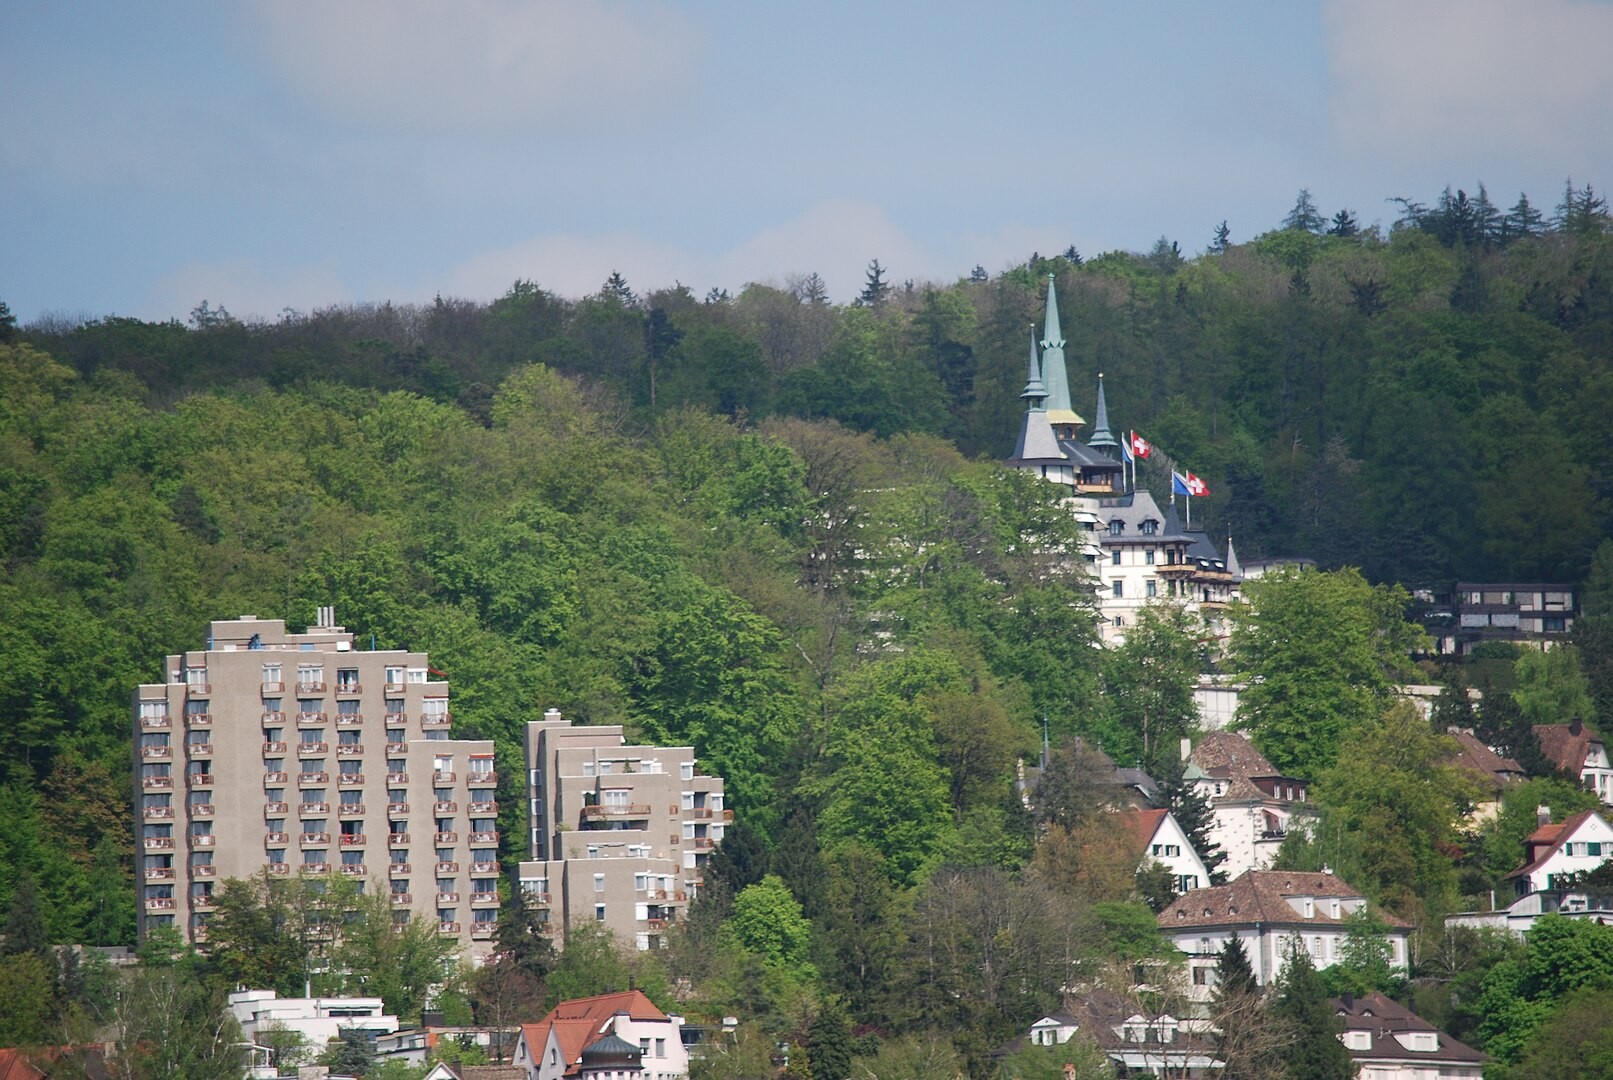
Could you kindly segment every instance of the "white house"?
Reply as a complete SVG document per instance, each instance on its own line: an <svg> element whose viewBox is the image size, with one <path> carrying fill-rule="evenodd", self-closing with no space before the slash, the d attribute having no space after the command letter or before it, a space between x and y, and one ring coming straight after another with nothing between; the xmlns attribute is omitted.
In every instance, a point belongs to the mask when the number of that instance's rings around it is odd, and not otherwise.
<svg viewBox="0 0 1613 1080"><path fill-rule="evenodd" d="M1579 776L1584 786L1597 794L1603 804L1613 805L1613 766L1604 741L1576 718L1568 724L1536 725L1533 729L1544 755L1561 770Z"/></svg>
<svg viewBox="0 0 1613 1080"><path fill-rule="evenodd" d="M1526 842L1525 864L1507 875L1515 884L1520 898L1531 893L1556 890L1566 875L1594 870L1613 854L1613 828L1595 811L1582 811L1557 824L1542 823Z"/></svg>
<svg viewBox="0 0 1613 1080"><path fill-rule="evenodd" d="M1216 1058L1213 1040L1206 1035L1201 1022L1165 1014L1138 1011L1138 1003L1105 991L1097 990L1069 997L1065 1009L1036 1021L1025 1036L999 1049L999 1057L1033 1046L1048 1047L1063 1045L1079 1033L1090 1040L1108 1056L1120 1075L1164 1075L1194 1078L1218 1076L1224 1063Z"/></svg>
<svg viewBox="0 0 1613 1080"><path fill-rule="evenodd" d="M382 999L378 997L332 997L280 999L273 990L244 990L231 993L227 999L227 1007L240 1025L245 1042L258 1043L263 1032L289 1030L301 1034L313 1048L320 1049L343 1031L357 1029L372 1039L398 1031L399 1022L396 1016L385 1013Z"/></svg>
<svg viewBox="0 0 1613 1080"><path fill-rule="evenodd" d="M624 1080L630 1073L633 1080L678 1080L688 1074L688 1053L682 1042L682 1018L665 1014L640 991L635 990L561 1002L538 1023L523 1025L512 1063L525 1070L528 1080L562 1080L620 1073L614 1080ZM637 1050L637 1065L629 1062L619 1042Z"/></svg>
<svg viewBox="0 0 1613 1080"><path fill-rule="evenodd" d="M1330 1000L1345 1029L1339 1034L1357 1070L1358 1080L1479 1080L1488 1057L1459 1042L1379 992L1357 998L1349 996Z"/></svg>
<svg viewBox="0 0 1613 1080"><path fill-rule="evenodd" d="M1209 871L1186 833L1167 809L1121 811L1117 813L1140 870L1155 862L1170 869L1178 894L1210 885Z"/></svg>
<svg viewBox="0 0 1613 1080"><path fill-rule="evenodd" d="M1197 793L1209 801L1214 819L1208 837L1227 856L1220 869L1232 879L1250 870L1263 870L1271 865L1292 824L1309 821L1314 812L1308 801L1308 785L1304 780L1283 776L1243 734L1223 730L1206 733L1187 756L1186 778L1192 782Z"/></svg>
<svg viewBox="0 0 1613 1080"><path fill-rule="evenodd" d="M1188 957L1192 997L1207 1001L1212 994L1219 955L1229 939L1241 940L1258 985L1270 985L1285 966L1293 948L1304 948L1316 969L1326 968L1341 959L1349 916L1368 904L1359 891L1328 872L1249 871L1225 885L1192 891L1179 897L1156 918L1162 933ZM1385 912L1378 915L1387 926L1391 965L1401 968L1408 966L1409 925Z"/></svg>

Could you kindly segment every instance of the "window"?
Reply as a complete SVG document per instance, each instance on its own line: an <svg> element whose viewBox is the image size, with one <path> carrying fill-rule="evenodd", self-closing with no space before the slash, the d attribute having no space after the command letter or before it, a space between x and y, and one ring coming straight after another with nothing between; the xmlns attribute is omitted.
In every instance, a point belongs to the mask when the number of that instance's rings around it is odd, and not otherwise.
<svg viewBox="0 0 1613 1080"><path fill-rule="evenodd" d="M339 690L350 692L357 692L360 686L358 669L338 669L337 676L337 686Z"/></svg>
<svg viewBox="0 0 1613 1080"><path fill-rule="evenodd" d="M1156 553L1154 549L1150 548L1145 551L1145 561L1146 565L1155 565Z"/></svg>
<svg viewBox="0 0 1613 1080"><path fill-rule="evenodd" d="M388 686L401 686L404 682L404 668L400 666L387 666L385 669L385 684Z"/></svg>
<svg viewBox="0 0 1613 1080"><path fill-rule="evenodd" d="M604 922L606 918L606 904L595 904L595 917L596 921Z"/></svg>
<svg viewBox="0 0 1613 1080"><path fill-rule="evenodd" d="M1124 523L1119 520L1112 520L1108 525L1108 531L1110 535L1115 536L1123 535L1124 529Z"/></svg>
<svg viewBox="0 0 1613 1080"><path fill-rule="evenodd" d="M1323 956L1323 939L1318 936L1312 938L1311 947L1311 956L1315 959L1321 959Z"/></svg>
<svg viewBox="0 0 1613 1080"><path fill-rule="evenodd" d="M166 701L143 702L140 705L140 715L142 719L166 719L168 715L168 706Z"/></svg>
<svg viewBox="0 0 1613 1080"><path fill-rule="evenodd" d="M1112 582L1112 596L1116 598L1123 598L1123 581L1119 579Z"/></svg>
<svg viewBox="0 0 1613 1080"><path fill-rule="evenodd" d="M1151 536L1157 534L1158 522L1151 519L1141 523L1140 530L1142 534ZM1152 558L1150 553L1150 563Z"/></svg>
<svg viewBox="0 0 1613 1080"><path fill-rule="evenodd" d="M654 1040L655 1048L655 1058L666 1058L666 1038L657 1038Z"/></svg>
<svg viewBox="0 0 1613 1080"><path fill-rule="evenodd" d="M1147 598L1155 598L1157 594L1157 582L1151 579L1145 582L1145 590Z"/></svg>
<svg viewBox="0 0 1613 1080"><path fill-rule="evenodd" d="M694 774L694 767L693 763L680 763L680 779L687 780L692 779Z"/></svg>
<svg viewBox="0 0 1613 1080"><path fill-rule="evenodd" d="M408 684L423 684L427 682L427 671L423 668L407 669L405 682Z"/></svg>
<svg viewBox="0 0 1613 1080"><path fill-rule="evenodd" d="M593 874L594 891L597 893L605 891L605 874Z"/></svg>

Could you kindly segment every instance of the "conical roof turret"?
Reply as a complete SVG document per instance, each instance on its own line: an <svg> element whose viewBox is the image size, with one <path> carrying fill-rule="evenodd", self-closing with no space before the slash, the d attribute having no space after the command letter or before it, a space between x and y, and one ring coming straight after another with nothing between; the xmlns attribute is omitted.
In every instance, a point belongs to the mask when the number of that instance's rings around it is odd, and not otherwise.
<svg viewBox="0 0 1613 1080"><path fill-rule="evenodd" d="M1021 397L1027 400L1031 409L1041 408L1047 396L1047 392L1043 378L1042 367L1038 358L1034 327L1031 329L1027 381Z"/></svg>
<svg viewBox="0 0 1613 1080"><path fill-rule="evenodd" d="M1041 365L1038 359L1034 327L1030 331L1030 349L1026 388L1021 396L1027 400L1027 408L1015 449L1008 462L1020 468L1028 467L1035 468L1047 475L1044 466L1066 466L1068 460L1049 421L1045 405L1046 389L1043 383Z"/></svg>
<svg viewBox="0 0 1613 1080"><path fill-rule="evenodd" d="M1065 342L1062 331L1057 303L1054 274L1049 273L1042 342L1042 381L1047 390L1047 410L1051 424L1072 426L1081 424L1085 421L1073 411L1064 351Z"/></svg>
<svg viewBox="0 0 1613 1080"><path fill-rule="evenodd" d="M1088 446L1114 458L1118 457L1119 444L1109 428L1108 413L1102 373L1099 373L1096 415L1093 433L1088 442Z"/></svg>

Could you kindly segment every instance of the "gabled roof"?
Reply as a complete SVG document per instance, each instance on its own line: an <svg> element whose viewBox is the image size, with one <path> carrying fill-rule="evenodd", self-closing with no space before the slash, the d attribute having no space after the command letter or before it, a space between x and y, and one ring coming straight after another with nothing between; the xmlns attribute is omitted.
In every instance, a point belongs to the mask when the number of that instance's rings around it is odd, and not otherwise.
<svg viewBox="0 0 1613 1080"><path fill-rule="evenodd" d="M1498 791L1505 783L1525 778L1525 770L1515 760L1499 755L1469 731L1458 729L1448 733L1460 746L1454 763L1459 767L1477 775Z"/></svg>
<svg viewBox="0 0 1613 1080"><path fill-rule="evenodd" d="M0 1050L0 1080L44 1080L45 1073L30 1061L22 1049L9 1048Z"/></svg>
<svg viewBox="0 0 1613 1080"><path fill-rule="evenodd" d="M1118 812L1116 816L1120 827L1117 831L1125 840L1128 849L1139 861L1147 853L1150 843L1170 813L1165 809L1153 809L1141 810L1133 809Z"/></svg>
<svg viewBox="0 0 1613 1080"><path fill-rule="evenodd" d="M1345 1030L1370 1033L1371 1048L1350 1050L1353 1060L1400 1060L1429 1065L1444 1062L1474 1064L1486 1062L1488 1057L1458 1041L1381 993L1373 992L1360 997L1347 996L1331 999L1329 1004L1342 1020ZM1436 1049L1425 1051L1407 1049L1395 1036L1412 1033L1435 1036Z"/></svg>
<svg viewBox="0 0 1613 1080"><path fill-rule="evenodd" d="M567 1019L596 1019L602 1021L620 1013L625 1013L633 1020L667 1021L668 1016L651 1002L643 992L638 990L625 991L565 1001L557 1005L546 1018Z"/></svg>
<svg viewBox="0 0 1613 1080"><path fill-rule="evenodd" d="M1572 815L1560 823L1542 825L1526 839L1527 860L1525 865L1507 874L1507 879L1527 876L1539 869L1570 840L1580 827L1592 818L1598 816L1596 810L1585 810Z"/></svg>
<svg viewBox="0 0 1613 1080"><path fill-rule="evenodd" d="M1536 725L1533 730L1543 753L1557 768L1578 776L1584 767L1589 748L1594 743L1602 743L1601 739L1578 719L1568 724Z"/></svg>
<svg viewBox="0 0 1613 1080"><path fill-rule="evenodd" d="M632 990L561 1002L537 1023L522 1025L522 1038L526 1041L529 1053L535 1061L541 1061L552 1031L555 1037L568 1074L580 1064L583 1050L608 1033L608 1023L619 1014L639 1021L668 1021L667 1015L654 1005L642 991Z"/></svg>
<svg viewBox="0 0 1613 1080"><path fill-rule="evenodd" d="M1308 918L1290 904L1287 897L1308 897L1365 900L1361 892L1330 873L1250 870L1226 885L1193 890L1178 898L1158 916L1158 925L1165 931L1187 927L1211 927L1260 923L1284 926L1341 925L1345 919L1332 917L1325 905L1315 905L1312 916ZM1407 923L1387 913L1379 913L1379 917L1391 927L1408 927Z"/></svg>
<svg viewBox="0 0 1613 1080"><path fill-rule="evenodd" d="M1289 781L1296 779L1285 777L1263 756L1249 739L1240 733L1220 730L1206 733L1193 748L1189 757L1189 765L1206 778L1227 781L1227 789L1215 801L1267 801L1275 798L1254 783L1255 778L1276 778Z"/></svg>

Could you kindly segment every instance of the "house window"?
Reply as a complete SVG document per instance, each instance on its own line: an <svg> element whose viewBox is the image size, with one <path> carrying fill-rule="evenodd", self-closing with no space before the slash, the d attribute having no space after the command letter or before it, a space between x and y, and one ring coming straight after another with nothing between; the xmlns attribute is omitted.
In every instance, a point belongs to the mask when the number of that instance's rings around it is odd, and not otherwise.
<svg viewBox="0 0 1613 1080"><path fill-rule="evenodd" d="M1109 535L1118 536L1124 532L1124 522L1117 520L1112 520L1108 526Z"/></svg>
<svg viewBox="0 0 1613 1080"><path fill-rule="evenodd" d="M1123 581L1119 579L1112 582L1112 596L1116 598L1123 598Z"/></svg>
<svg viewBox="0 0 1613 1080"><path fill-rule="evenodd" d="M1146 597L1151 599L1156 597L1157 593L1157 585L1156 581L1149 579L1145 584Z"/></svg>
<svg viewBox="0 0 1613 1080"><path fill-rule="evenodd" d="M1117 549L1111 552L1111 561L1112 565L1121 565L1121 551Z"/></svg>
<svg viewBox="0 0 1613 1080"><path fill-rule="evenodd" d="M1145 551L1145 561L1146 565L1155 565L1156 553L1154 549L1150 548Z"/></svg>
<svg viewBox="0 0 1613 1080"><path fill-rule="evenodd" d="M605 921L606 917L606 904L597 904L595 907L595 915L596 921Z"/></svg>
<svg viewBox="0 0 1613 1080"><path fill-rule="evenodd" d="M680 763L680 779L687 780L692 779L694 774L694 767L693 763Z"/></svg>
<svg viewBox="0 0 1613 1080"><path fill-rule="evenodd" d="M594 892L601 892L605 891L605 874L593 874Z"/></svg>
<svg viewBox="0 0 1613 1080"><path fill-rule="evenodd" d="M1154 535L1157 533L1158 523L1151 519L1141 523L1140 530L1144 535Z"/></svg>

